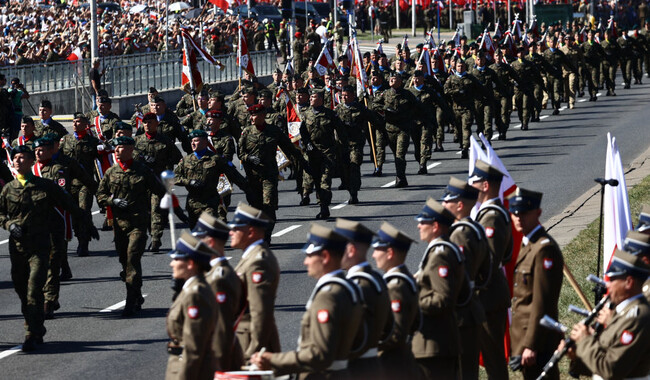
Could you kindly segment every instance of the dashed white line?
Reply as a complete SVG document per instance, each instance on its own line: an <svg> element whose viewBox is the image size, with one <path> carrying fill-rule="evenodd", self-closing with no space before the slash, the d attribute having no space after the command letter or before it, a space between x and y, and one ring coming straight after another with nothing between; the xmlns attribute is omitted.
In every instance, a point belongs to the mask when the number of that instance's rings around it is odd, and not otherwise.
<svg viewBox="0 0 650 380"><path fill-rule="evenodd" d="M549 117L549 115L542 115L544 116L540 116L540 120L543 119L545 119Z"/></svg>
<svg viewBox="0 0 650 380"><path fill-rule="evenodd" d="M559 107L559 111L562 111L568 109L566 108L568 107L564 106L560 108Z"/></svg>
<svg viewBox="0 0 650 380"><path fill-rule="evenodd" d="M272 234L272 237L279 237L284 235L302 226L303 225L293 225L277 232L274 234Z"/></svg>
<svg viewBox="0 0 650 380"><path fill-rule="evenodd" d="M18 352L22 349L22 345L18 345L2 352L0 352L0 359L2 359L14 354Z"/></svg>
<svg viewBox="0 0 650 380"><path fill-rule="evenodd" d="M440 162L435 162L427 166L427 169L431 169L440 165L442 163Z"/></svg>
<svg viewBox="0 0 650 380"><path fill-rule="evenodd" d="M386 184L381 186L382 188L386 188L391 187L395 185L396 181L392 181Z"/></svg>
<svg viewBox="0 0 650 380"><path fill-rule="evenodd" d="M126 300L124 300L122 301L117 303L102 310L100 310L100 314L101 313L111 312L119 309L124 307L126 302ZM145 294L144 293L143 298L145 298L149 295Z"/></svg>
<svg viewBox="0 0 650 380"><path fill-rule="evenodd" d="M90 214L95 215L96 215L100 213L100 210L96 210L98 211L95 211Z"/></svg>
<svg viewBox="0 0 650 380"><path fill-rule="evenodd" d="M585 102L589 99L581 99L579 100L577 101L579 102Z"/></svg>
<svg viewBox="0 0 650 380"><path fill-rule="evenodd" d="M348 205L348 201L346 201L342 203L337 205L337 206L332 207L332 210L336 210L341 209L347 205Z"/></svg>
<svg viewBox="0 0 650 380"><path fill-rule="evenodd" d="M601 93L599 92L595 95L600 96L601 96Z"/></svg>

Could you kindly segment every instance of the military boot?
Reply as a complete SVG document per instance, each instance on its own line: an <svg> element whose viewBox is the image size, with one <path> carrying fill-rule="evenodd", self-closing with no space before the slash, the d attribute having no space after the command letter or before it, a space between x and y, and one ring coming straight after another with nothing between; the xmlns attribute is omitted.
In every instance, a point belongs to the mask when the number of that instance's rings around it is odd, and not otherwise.
<svg viewBox="0 0 650 380"><path fill-rule="evenodd" d="M434 152L444 152L444 149L442 145L442 139L436 139L436 145L434 149Z"/></svg>
<svg viewBox="0 0 650 380"><path fill-rule="evenodd" d="M160 252L160 248L162 245L159 239L152 239L152 240L149 247L149 251L155 254L161 253Z"/></svg>
<svg viewBox="0 0 650 380"><path fill-rule="evenodd" d="M305 194L304 196L303 194L300 202L299 205L301 206L305 206L310 204L310 198L308 194Z"/></svg>
<svg viewBox="0 0 650 380"><path fill-rule="evenodd" d="M89 243L89 241L87 240L79 240L79 244L77 250L77 255L80 257L85 257L89 255L88 247Z"/></svg>
<svg viewBox="0 0 650 380"><path fill-rule="evenodd" d="M329 218L330 216L330 212L328 207L326 206L321 205L321 207L320 212L316 215L316 219L321 220L325 220Z"/></svg>
<svg viewBox="0 0 650 380"><path fill-rule="evenodd" d="M418 169L418 174L423 175L423 174L427 174L428 172L426 164L420 164L419 171Z"/></svg>

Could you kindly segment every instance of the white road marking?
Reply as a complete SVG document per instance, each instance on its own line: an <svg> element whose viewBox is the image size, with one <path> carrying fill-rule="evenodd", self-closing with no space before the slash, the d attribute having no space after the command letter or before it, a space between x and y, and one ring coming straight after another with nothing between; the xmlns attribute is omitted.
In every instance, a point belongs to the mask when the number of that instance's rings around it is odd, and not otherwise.
<svg viewBox="0 0 650 380"><path fill-rule="evenodd" d="M0 245L8 243L9 240L7 239L0 241Z"/></svg>
<svg viewBox="0 0 650 380"><path fill-rule="evenodd" d="M559 111L562 111L568 109L566 108L568 107L564 106L560 108L559 107Z"/></svg>
<svg viewBox="0 0 650 380"><path fill-rule="evenodd" d="M126 302L126 300L121 301L105 309L99 311L102 313L111 312L119 309L124 307ZM144 293L143 298L145 298L149 295L145 294Z"/></svg>
<svg viewBox="0 0 650 380"><path fill-rule="evenodd" d="M96 210L98 211L95 211L90 214L95 215L96 215L100 213L100 210Z"/></svg>
<svg viewBox="0 0 650 380"><path fill-rule="evenodd" d="M392 181L386 184L381 186L382 188L386 188L391 187L395 185L396 181Z"/></svg>
<svg viewBox="0 0 650 380"><path fill-rule="evenodd" d="M291 226L286 228L273 234L272 233L272 237L279 237L284 235L302 226L303 225L293 225Z"/></svg>
<svg viewBox="0 0 650 380"><path fill-rule="evenodd" d="M348 201L346 201L342 203L337 205L337 206L332 207L332 210L336 210L341 209L347 205L348 205Z"/></svg>
<svg viewBox="0 0 650 380"><path fill-rule="evenodd" d="M440 162L435 162L427 166L427 169L431 169L440 165L442 163Z"/></svg>
<svg viewBox="0 0 650 380"><path fill-rule="evenodd" d="M540 120L545 119L549 117L549 115L542 115L544 116L540 116Z"/></svg>
<svg viewBox="0 0 650 380"><path fill-rule="evenodd" d="M600 96L601 96L601 93L599 92L595 95Z"/></svg>
<svg viewBox="0 0 650 380"><path fill-rule="evenodd" d="M518 124L518 125L513 126L513 128L521 128L522 124Z"/></svg>
<svg viewBox="0 0 650 380"><path fill-rule="evenodd" d="M581 99L579 100L577 101L579 102L585 102L589 99Z"/></svg>
<svg viewBox="0 0 650 380"><path fill-rule="evenodd" d="M2 359L12 355L18 352L22 349L22 345L18 345L2 352L0 352L0 359Z"/></svg>

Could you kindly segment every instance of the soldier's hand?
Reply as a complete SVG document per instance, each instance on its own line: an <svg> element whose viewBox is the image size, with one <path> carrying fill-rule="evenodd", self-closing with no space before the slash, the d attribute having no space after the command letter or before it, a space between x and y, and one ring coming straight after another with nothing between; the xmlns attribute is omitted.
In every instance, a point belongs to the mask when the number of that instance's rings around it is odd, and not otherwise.
<svg viewBox="0 0 650 380"><path fill-rule="evenodd" d="M250 360L251 364L255 366L260 370L270 370L271 368L271 363L270 361L272 353L264 352L262 353L258 352L253 354Z"/></svg>
<svg viewBox="0 0 650 380"><path fill-rule="evenodd" d="M522 354L521 361L522 365L526 367L535 365L536 361L536 352L528 348L525 348Z"/></svg>
<svg viewBox="0 0 650 380"><path fill-rule="evenodd" d="M604 326L607 326L615 314L615 310L605 307L599 311L596 321L597 322Z"/></svg>
<svg viewBox="0 0 650 380"><path fill-rule="evenodd" d="M12 223L9 228L9 231L11 235L14 239L18 239L22 238L23 234L22 227L14 223Z"/></svg>
<svg viewBox="0 0 650 380"><path fill-rule="evenodd" d="M203 182L199 180L192 179L189 183L189 186L193 188L197 188L203 186Z"/></svg>
<svg viewBox="0 0 650 380"><path fill-rule="evenodd" d="M115 207L122 209L126 209L128 206L128 202L126 199L120 198L113 198L112 203Z"/></svg>
<svg viewBox="0 0 650 380"><path fill-rule="evenodd" d="M252 164L255 165L259 165L260 163L260 158L256 156L252 155L250 155L247 157L247 161Z"/></svg>
<svg viewBox="0 0 650 380"><path fill-rule="evenodd" d="M588 327L581 323L574 325L571 332L570 331L570 336L573 341L577 342L586 337L590 335L589 332Z"/></svg>

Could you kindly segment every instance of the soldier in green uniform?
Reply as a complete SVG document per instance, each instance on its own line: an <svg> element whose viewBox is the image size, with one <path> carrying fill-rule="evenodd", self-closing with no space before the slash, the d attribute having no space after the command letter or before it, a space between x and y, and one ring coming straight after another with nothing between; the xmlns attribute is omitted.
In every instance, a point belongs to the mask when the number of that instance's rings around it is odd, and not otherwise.
<svg viewBox="0 0 650 380"><path fill-rule="evenodd" d="M428 174L427 162L431 157L431 152L433 141L433 132L438 129L435 113L430 111L440 104L439 96L431 86L425 84L424 73L420 70L415 70L413 76L413 86L408 89L418 100L423 108L428 111L423 113L426 117L423 119L416 119L411 130L411 135L414 145L414 155L416 160L419 164L418 174Z"/></svg>
<svg viewBox="0 0 650 380"><path fill-rule="evenodd" d="M280 23L280 27L278 35L279 46L282 59L281 64L285 64L287 61L288 52L288 48L290 41L289 35L289 31L286 20L282 20Z"/></svg>
<svg viewBox="0 0 650 380"><path fill-rule="evenodd" d="M347 271L346 278L360 289L362 295L361 302L365 311L362 320L363 328L358 331L355 338L355 343L349 357L350 361L348 367L353 378L374 378L384 376L378 358L378 344L388 338L393 328L393 320L390 307L390 300L386 284L381 275L371 268L366 259L367 252L373 240L374 232L358 222L344 219L337 219L334 231L344 236L349 240L341 264L342 269ZM387 240L398 231L385 225L378 231L379 239Z"/></svg>
<svg viewBox="0 0 650 380"><path fill-rule="evenodd" d="M179 141L183 150L189 155L192 151L186 130L181 126L179 120L167 106L164 100L159 96L153 99L151 106L152 111L155 115L159 123L158 131L162 134L169 138L172 142Z"/></svg>
<svg viewBox="0 0 650 380"><path fill-rule="evenodd" d="M420 237L427 245L418 270L414 276L418 285L418 302L421 312L421 322L412 339L412 351L424 379L458 379L460 374L459 354L461 353L459 331L455 310L462 283L464 279L464 259L459 248L448 240L449 228L454 220L454 216L439 203L430 198L416 218Z"/></svg>
<svg viewBox="0 0 650 380"><path fill-rule="evenodd" d="M98 139L88 132L89 122L84 114L78 112L74 114L73 125L73 133L65 136L61 139L61 150L63 154L78 162L82 169L92 178L95 173L95 160L99 158L97 147L100 143ZM78 240L77 254L80 256L88 256L88 245L91 238L90 234L92 222L91 209L93 201L93 192L89 188L79 181L73 180L72 187L70 192L75 202L82 211L82 217L73 219L73 227Z"/></svg>
<svg viewBox="0 0 650 380"><path fill-rule="evenodd" d="M564 38L564 45L559 49L564 53L568 60L576 70L575 72L570 70L566 66L562 66L564 94L564 100L568 102L569 109L575 109L576 97L579 92L579 68L583 66L584 58L579 46L575 44L572 34L567 34Z"/></svg>
<svg viewBox="0 0 650 380"><path fill-rule="evenodd" d="M505 140L508 129L510 125L512 109L512 99L514 92L513 84L521 81L517 73L508 63L504 61L503 50L497 49L494 56L495 61L490 67L496 74L503 85L502 88L494 90L494 97L495 97L493 114L495 119L495 123L499 134L498 137L499 140Z"/></svg>
<svg viewBox="0 0 650 380"><path fill-rule="evenodd" d="M217 189L220 175L225 174L227 178L245 192L249 193L247 181L235 168L232 163L212 152L208 147L208 134L202 130L195 130L190 133L191 144L193 153L184 157L174 170L177 186L184 186L188 191L186 202L186 208L189 220L189 226L193 228L198 218L202 212L207 212L214 216L218 216L218 209L221 199Z"/></svg>
<svg viewBox="0 0 650 380"><path fill-rule="evenodd" d="M553 70L544 55L540 54L542 44L545 44L544 40L539 42L528 45L528 50L529 52L526 58L531 62L542 78L538 81L533 81L531 85L533 90L533 105L531 119L532 122L539 122L542 108L546 109L549 97L548 72Z"/></svg>
<svg viewBox="0 0 650 380"><path fill-rule="evenodd" d="M166 319L166 326L170 341L167 346L168 360L165 379L169 380L194 379L212 379L216 368L212 345L218 312L218 305L210 286L206 281L205 274L210 268L210 262L212 250L194 236L186 232L181 235L176 244L176 249L170 252L172 273L173 278L185 282L182 290L171 306Z"/></svg>
<svg viewBox="0 0 650 380"><path fill-rule="evenodd" d="M21 350L28 352L37 349L36 344L42 344L46 330L44 326L44 300L43 289L47 276L50 246L51 218L54 206L71 211L75 209L71 198L60 186L48 179L36 177L32 172L34 153L29 147L23 145L13 148L11 155L12 163L18 174L16 179L5 185L0 193L0 224L10 233L9 242L9 254L11 262L11 275L15 290L21 300L21 309L25 322L26 337Z"/></svg>
<svg viewBox="0 0 650 380"><path fill-rule="evenodd" d="M238 138L241 136L242 132L250 123L250 115L248 111L249 107L257 103L257 99L258 91L251 87L244 87L241 91L242 97L236 101L231 103L228 112L233 122L230 128L230 132L233 137Z"/></svg>
<svg viewBox="0 0 650 380"><path fill-rule="evenodd" d="M141 163L152 171L155 176L159 178L161 173L166 170L172 170L175 164L180 161L181 155L177 148L169 138L163 134L159 132L159 123L154 113L149 113L143 116L143 126L144 134L139 135L134 138L135 144L133 159ZM152 191L150 199L150 214L151 222L150 226L151 238L151 243L148 249L154 253L159 253L160 247L162 246L161 239L166 222L166 211L163 211L160 206L160 197Z"/></svg>
<svg viewBox="0 0 650 380"><path fill-rule="evenodd" d="M532 113L533 115L536 100L534 93L534 85L543 86L541 75L532 62L525 57L525 47L519 47L517 53L517 59L510 64L519 78L515 87L514 98L515 103L522 130L527 130Z"/></svg>
<svg viewBox="0 0 650 380"><path fill-rule="evenodd" d="M17 137L11 144L11 147L14 147L24 145L32 148L35 140L37 139L35 132L36 130L34 121L31 117L27 116L23 116L21 123L21 136Z"/></svg>
<svg viewBox="0 0 650 380"><path fill-rule="evenodd" d="M581 45L584 52L585 66L587 71L586 78L590 97L589 101L597 101L597 96L598 88L597 84L600 79L601 73L601 64L606 56L604 51L599 43L594 40L595 31L592 29L587 30L587 40Z"/></svg>
<svg viewBox="0 0 650 380"><path fill-rule="evenodd" d="M310 108L301 115L302 121L300 129L303 144L312 173L305 173L303 177L303 189L301 205L308 204L311 191L315 186L320 203L320 211L317 215L316 219L327 219L330 215L329 206L332 198L331 185L331 177L336 164L336 146L337 140L344 147L348 147L348 139L345 128L334 111L324 106L324 98L322 89L311 89L310 94Z"/></svg>
<svg viewBox="0 0 650 380"><path fill-rule="evenodd" d="M266 109L261 103L249 107L250 123L242 132L238 144L238 156L243 164L247 179L251 187L250 196L251 205L263 211L271 220L266 232L266 238L269 242L276 220L276 211L278 207L278 179L279 173L276 158L278 147L288 157L293 157L298 162L303 162L304 160L297 149L289 139L276 125L268 124L265 119Z"/></svg>
<svg viewBox="0 0 650 380"><path fill-rule="evenodd" d="M255 353L250 361L261 369L272 369L276 376L295 373L301 378L328 379L348 378L348 360L353 344L353 340L357 330L360 326L363 312L356 289L345 277L341 267L341 262L347 242L345 237L326 227L316 224L312 224L306 244L303 249L305 256L304 262L309 276L318 280L313 292L306 304L306 311L302 318L299 343L297 350L277 353Z"/></svg>
<svg viewBox="0 0 650 380"><path fill-rule="evenodd" d="M483 133L488 140L492 140L493 134L492 120L494 113L494 105L496 101L495 92L505 93L507 90L497 74L494 70L487 66L487 61L484 49L477 52L474 66L471 71L472 75L477 78L486 90L485 95L475 100L475 110L477 129L476 134Z"/></svg>
<svg viewBox="0 0 650 380"><path fill-rule="evenodd" d="M618 67L620 54L620 47L616 40L613 38L611 30L607 29L605 33L604 39L599 42L605 54L605 58L602 62L602 71L601 75L604 76L605 85L607 90L606 96L616 96L615 89L616 72Z"/></svg>
<svg viewBox="0 0 650 380"><path fill-rule="evenodd" d="M512 358L520 359L524 379L536 379L562 339L559 334L547 330L538 323L545 314L557 320L559 295L562 284L564 263L562 254L558 245L542 226L539 221L542 194L518 187L509 199L509 208L516 230L524 235L514 270L512 308L512 321L510 327L510 333L512 345ZM547 379L559 379L559 372L556 366L547 373Z"/></svg>
<svg viewBox="0 0 650 380"><path fill-rule="evenodd" d="M302 38L302 32L296 32L292 48L292 52L294 67L297 72L302 72L306 64L305 60L303 56L304 46L304 42Z"/></svg>
<svg viewBox="0 0 650 380"><path fill-rule="evenodd" d="M578 70L558 47L558 41L557 37L547 37L547 43L549 47L543 54L548 63L547 77L547 89L554 109L552 113L554 115L559 114L559 110L561 103L563 91L563 80L562 82L563 69L566 69L576 75L578 74Z"/></svg>
<svg viewBox="0 0 650 380"><path fill-rule="evenodd" d="M195 112L195 98L193 94L189 93L185 93L181 98L179 102L177 103L175 111L176 116L180 118L189 115L193 112Z"/></svg>
<svg viewBox="0 0 650 380"><path fill-rule="evenodd" d="M207 90L202 90L200 94L197 97L198 109L192 112L184 118L182 120L181 124L185 129L189 131L197 129L201 129L205 124L206 119L205 114L208 109L209 98L209 94Z"/></svg>
<svg viewBox="0 0 650 380"><path fill-rule="evenodd" d="M60 123L52 119L53 110L52 103L48 100L43 100L39 106L39 113L40 119L36 125L36 130L35 134L39 137L42 137L50 133L56 133L60 139L61 138L68 133L64 126Z"/></svg>
<svg viewBox="0 0 650 380"><path fill-rule="evenodd" d="M112 144L115 148L116 163L107 170L100 183L97 198L98 204L103 207L111 206L113 214L113 224L115 245L122 268L121 276L126 285L127 294L125 307L122 314L126 317L131 316L141 309L144 299L141 294L142 278L141 258L144 252L147 239L147 229L149 224L150 200L152 193L162 197L166 190L162 184L144 164L133 159L135 141L129 137L123 136L112 139Z"/></svg>
<svg viewBox="0 0 650 380"><path fill-rule="evenodd" d="M385 123L381 117L377 122L372 124L374 136L374 140L376 159L376 166L372 176L380 176L383 174L382 170L385 159L385 149L388 144L388 139L385 128ZM370 87L369 108L376 112L380 112L380 106L376 104L380 94L389 89L389 87L386 82L383 73L377 70L372 70L370 78ZM369 139L369 144L372 144L372 140Z"/></svg>
<svg viewBox="0 0 650 380"><path fill-rule="evenodd" d="M385 272L383 278L386 283L394 323L390 334L379 342L379 361L386 378L411 377L418 378L420 374L411 349L411 337L416 330L420 319L420 311L418 301L418 287L415 280L405 264L406 255L413 241L408 235L396 229L388 223L384 223L381 228L384 235L375 239L372 244L373 250L372 256L375 260L378 268Z"/></svg>
<svg viewBox="0 0 650 380"><path fill-rule="evenodd" d="M265 120L267 124L270 124L275 126L282 130L286 129L286 117L275 109L272 105L273 100L274 96L271 90L265 88L259 91L258 103L264 107L266 111ZM286 114L286 106L284 110Z"/></svg>
<svg viewBox="0 0 650 380"><path fill-rule="evenodd" d="M461 146L462 150L461 157L465 159L469 157L468 153L470 145L471 127L474 120L475 112L475 100L486 95L486 91L477 78L467 72L465 63L462 59L458 59L455 65L456 72L448 78L444 86L445 94L451 97L456 120L456 126L462 130L462 141Z"/></svg>
<svg viewBox="0 0 650 380"><path fill-rule="evenodd" d="M213 151L218 157L223 157L227 162L232 162L236 151L235 140L229 133L225 120L226 116L224 112L216 110L209 110L206 114L206 127L209 138L209 149ZM219 205L219 217L223 220L227 220L227 210L231 203L231 194L222 194L222 204Z"/></svg>
<svg viewBox="0 0 650 380"><path fill-rule="evenodd" d="M646 20L643 22L644 26L643 29L638 33L644 37L644 45L643 58L645 69L646 77L650 78L650 20Z"/></svg>
<svg viewBox="0 0 650 380"><path fill-rule="evenodd" d="M622 75L624 82L624 89L629 89L631 85L633 69L635 63L634 58L634 42L627 34L627 29L624 25L620 27L621 36L616 41L619 46L619 61Z"/></svg>
<svg viewBox="0 0 650 380"><path fill-rule="evenodd" d="M97 98L97 104L98 108L86 114L91 124L90 129L93 135L102 142L110 140L113 136L113 130L115 126L120 120L118 115L111 111L112 105L111 99L107 96L101 96Z"/></svg>

